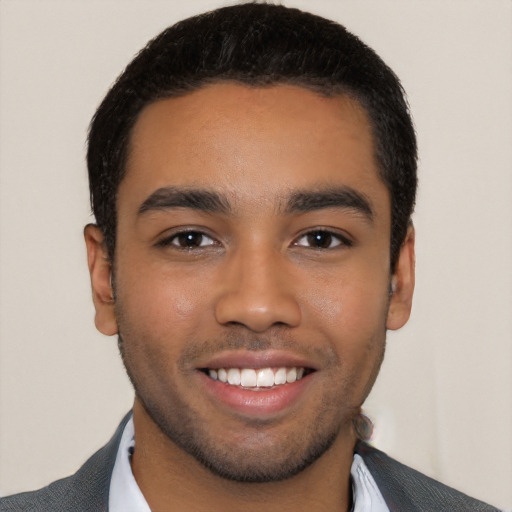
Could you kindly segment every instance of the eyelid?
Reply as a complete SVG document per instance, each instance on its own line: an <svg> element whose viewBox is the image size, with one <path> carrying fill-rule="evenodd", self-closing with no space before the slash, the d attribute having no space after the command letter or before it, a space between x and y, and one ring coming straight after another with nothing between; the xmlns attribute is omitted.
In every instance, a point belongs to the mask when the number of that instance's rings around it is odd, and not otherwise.
<svg viewBox="0 0 512 512"><path fill-rule="evenodd" d="M311 228L304 231L297 236L292 243L293 246L300 247L304 247L309 248L315 250L331 250L346 247L351 247L354 245L354 241L352 239L348 234L342 233L338 230L331 228L323 227L319 227ZM320 233L328 235L334 238L337 242L334 246L325 248L319 247L313 247L309 245L303 244L299 244L298 242L309 235L315 234L316 233Z"/></svg>
<svg viewBox="0 0 512 512"><path fill-rule="evenodd" d="M219 241L203 227L195 226L183 226L181 227L177 227L167 231L165 235L160 238L156 243L155 246L160 247L171 247L179 250L202 249L220 245ZM172 242L181 235L186 235L189 233L194 233L210 239L212 243L202 246L198 246L194 248L190 247L182 247Z"/></svg>
<svg viewBox="0 0 512 512"><path fill-rule="evenodd" d="M209 229L201 226L181 226L168 230L161 238L156 241L155 246L160 247L172 247L181 250L189 250L193 249L198 250L222 245L218 238L211 234ZM309 228L299 233L292 241L291 246L309 248L315 250L331 250L346 247L352 247L354 243L353 239L346 233L340 232L340 230L328 227L318 226L319 227ZM181 235L186 235L189 233L194 233L205 237L212 242L205 245L200 245L196 247L184 247L173 242ZM324 234L332 237L336 243L331 247L316 247L309 244L298 243L304 238L315 234Z"/></svg>

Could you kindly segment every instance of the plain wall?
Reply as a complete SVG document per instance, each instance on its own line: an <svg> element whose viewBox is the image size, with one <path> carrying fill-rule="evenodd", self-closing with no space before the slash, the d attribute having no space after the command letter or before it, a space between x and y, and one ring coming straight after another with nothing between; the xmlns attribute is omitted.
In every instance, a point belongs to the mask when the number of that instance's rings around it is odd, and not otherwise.
<svg viewBox="0 0 512 512"><path fill-rule="evenodd" d="M406 463L468 493L502 507L512 509L512 3L507 0L315 0L296 0L283 3L304 8L340 21L375 49L397 72L407 90L418 133L420 149L420 185L415 222L417 230L417 287L412 320L402 331L388 335L388 349L381 376L365 407L377 424L376 445ZM98 1L2 0L0 8L0 495L35 488L73 472L90 454L106 442L132 402L132 392L118 357L116 339L103 337L95 331L82 232L90 218L84 156L87 125L96 107L115 77L147 40L177 19L222 5L222 1Z"/></svg>

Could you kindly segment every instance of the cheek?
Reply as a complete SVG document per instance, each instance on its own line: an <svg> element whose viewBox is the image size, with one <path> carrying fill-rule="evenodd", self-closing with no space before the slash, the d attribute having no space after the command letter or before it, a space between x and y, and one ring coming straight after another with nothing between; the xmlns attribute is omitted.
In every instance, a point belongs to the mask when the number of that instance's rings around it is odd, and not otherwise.
<svg viewBox="0 0 512 512"><path fill-rule="evenodd" d="M176 322L186 321L192 318L197 314L197 310L202 308L202 298L200 293L187 287L183 289L175 287L165 289L162 300L166 307L164 311Z"/></svg>
<svg viewBox="0 0 512 512"><path fill-rule="evenodd" d="M300 303L304 306L306 316L310 322L319 321L325 328L339 330L340 333L354 331L354 335L360 333L360 337L376 331L384 323L387 312L388 302L388 275L372 273L368 268L365 272L350 272L347 276L343 273L335 277L332 272L327 276L316 275L314 280L315 286L304 286L299 298Z"/></svg>
<svg viewBox="0 0 512 512"><path fill-rule="evenodd" d="M205 312L208 307L207 300L201 286L194 286L194 279L181 279L177 275L158 273L152 274L146 271L135 279L125 279L119 287L118 298L116 308L119 330L123 340L123 359L128 372L138 389L144 389L148 392L168 394L180 372L178 361L185 348L192 342L200 339L200 333L206 330L200 324L205 321Z"/></svg>
<svg viewBox="0 0 512 512"><path fill-rule="evenodd" d="M309 316L312 320L317 319L321 319L323 324L326 328L330 327L335 328L340 325L340 320L343 316L344 310L344 303L343 294L338 290L328 290L324 289L315 289L300 295L299 300L300 304L306 305L306 311L304 311L305 320L307 321Z"/></svg>
<svg viewBox="0 0 512 512"><path fill-rule="evenodd" d="M387 294L384 287L381 291L374 289L360 288L347 290L344 302L344 314L340 320L340 330L347 334L347 349L359 353L363 358L372 357L373 352L380 351L380 347L384 340L388 303Z"/></svg>
<svg viewBox="0 0 512 512"><path fill-rule="evenodd" d="M385 325L388 305L387 286L387 276L368 272L359 278L354 275L340 276L335 280L323 281L322 285L301 297L307 313L306 321L313 330L323 335L330 343L342 363L343 369L341 377L347 381L347 386L351 386L361 401L363 400L374 381L382 360L385 343Z"/></svg>
<svg viewBox="0 0 512 512"><path fill-rule="evenodd" d="M204 290L208 289L208 284L200 273L195 272L191 275L188 271L169 269L156 269L152 271L147 269L143 274L130 273L124 280L119 279L118 297L122 312L121 324L129 322L131 330L135 329L154 339L162 339L168 342L171 335L173 342L178 341L179 337L189 335L197 330L210 308L208 297Z"/></svg>

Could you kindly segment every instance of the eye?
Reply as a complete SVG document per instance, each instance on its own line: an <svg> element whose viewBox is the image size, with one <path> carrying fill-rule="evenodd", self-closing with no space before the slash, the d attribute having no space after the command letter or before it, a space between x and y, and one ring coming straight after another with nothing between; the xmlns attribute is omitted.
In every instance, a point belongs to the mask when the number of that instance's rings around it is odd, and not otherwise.
<svg viewBox="0 0 512 512"><path fill-rule="evenodd" d="M216 245L216 242L211 238L205 234L199 231L194 231L190 230L177 233L159 242L158 245L163 246L173 246L182 249L191 249L202 248Z"/></svg>
<svg viewBox="0 0 512 512"><path fill-rule="evenodd" d="M331 249L342 246L353 246L352 242L346 237L340 234L329 231L327 230L320 229L311 231L299 237L293 245L318 249Z"/></svg>

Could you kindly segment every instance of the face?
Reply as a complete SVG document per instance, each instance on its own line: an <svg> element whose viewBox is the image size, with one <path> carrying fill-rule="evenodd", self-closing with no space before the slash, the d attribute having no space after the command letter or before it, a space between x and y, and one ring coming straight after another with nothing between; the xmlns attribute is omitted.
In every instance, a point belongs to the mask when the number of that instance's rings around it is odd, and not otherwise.
<svg viewBox="0 0 512 512"><path fill-rule="evenodd" d="M386 328L398 328L408 319L412 289L412 236L403 246L395 276L389 275L390 203L388 191L377 175L370 124L362 107L347 97L326 98L298 87L280 85L267 88L250 88L233 84L214 84L179 98L162 100L144 109L133 130L126 174L119 188L117 245L114 266L116 301L110 300L108 262L102 249L101 236L93 227L86 234L99 330L107 334L119 333L124 362L144 411L172 443L223 477L245 481L272 481L292 476L342 442L353 442L351 422L371 388L383 358ZM389 296L391 278L397 291Z"/></svg>

